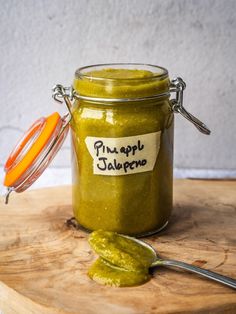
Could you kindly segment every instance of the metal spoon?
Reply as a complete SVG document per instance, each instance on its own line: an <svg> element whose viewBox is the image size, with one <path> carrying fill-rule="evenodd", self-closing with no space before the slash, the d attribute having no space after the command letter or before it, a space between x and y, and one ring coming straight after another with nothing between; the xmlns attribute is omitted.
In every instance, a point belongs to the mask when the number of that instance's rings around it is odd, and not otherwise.
<svg viewBox="0 0 236 314"><path fill-rule="evenodd" d="M199 267L188 264L184 262L174 260L164 259L160 258L157 254L157 253L153 247L145 242L138 239L127 236L123 236L130 239L151 250L155 259L155 261L151 264L150 268L151 268L159 266L174 267L180 268L199 275L203 276L207 278L228 286L232 288L236 289L236 280L232 278L225 276L219 274Z"/></svg>

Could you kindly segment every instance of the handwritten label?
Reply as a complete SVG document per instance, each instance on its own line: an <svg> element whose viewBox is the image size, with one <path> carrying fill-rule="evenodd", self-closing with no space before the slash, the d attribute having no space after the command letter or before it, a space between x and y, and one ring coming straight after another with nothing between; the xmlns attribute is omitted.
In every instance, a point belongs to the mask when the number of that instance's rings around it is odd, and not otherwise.
<svg viewBox="0 0 236 314"><path fill-rule="evenodd" d="M157 132L142 135L126 137L114 138L87 137L85 141L89 152L93 159L93 173L97 175L109 175L113 176L126 175L143 172L152 171L155 165L160 147L160 141L161 131Z"/></svg>

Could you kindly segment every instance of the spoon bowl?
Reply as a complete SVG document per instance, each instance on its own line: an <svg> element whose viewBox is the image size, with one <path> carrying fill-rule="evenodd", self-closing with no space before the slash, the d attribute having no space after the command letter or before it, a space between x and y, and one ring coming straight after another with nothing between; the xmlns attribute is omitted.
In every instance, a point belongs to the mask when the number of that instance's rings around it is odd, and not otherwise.
<svg viewBox="0 0 236 314"><path fill-rule="evenodd" d="M152 252L154 260L152 264L151 263L150 268L154 268L160 266L171 267L183 269L196 274L200 275L209 279L213 280L230 287L236 289L236 280L227 276L222 275L215 272L211 271L183 262L175 260L169 259L163 259L159 256L154 248L149 244L143 241L136 238L131 237L124 235L119 235L132 240L148 249Z"/></svg>

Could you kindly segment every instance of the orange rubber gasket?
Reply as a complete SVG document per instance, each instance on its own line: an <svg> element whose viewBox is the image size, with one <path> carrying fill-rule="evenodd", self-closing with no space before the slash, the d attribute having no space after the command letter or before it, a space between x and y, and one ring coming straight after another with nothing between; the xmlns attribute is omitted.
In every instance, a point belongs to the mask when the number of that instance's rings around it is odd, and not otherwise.
<svg viewBox="0 0 236 314"><path fill-rule="evenodd" d="M13 166L13 164L24 147L31 137L35 135L39 128L37 125L37 121L31 127L28 131L29 133L24 137L22 142L13 152L8 159L6 163L5 168L6 173L4 181L4 185L8 187L12 187L17 180L26 172L45 147L50 139L58 124L61 120L59 113L55 112L49 116L45 119L45 123L43 127L41 132L32 145L26 153L18 163Z"/></svg>
<svg viewBox="0 0 236 314"><path fill-rule="evenodd" d="M33 123L33 124L23 136L17 144L16 146L11 153L6 162L4 168L5 172L8 172L14 165L19 157L19 156L27 144L36 134L38 132L43 128L46 121L46 118L42 117Z"/></svg>

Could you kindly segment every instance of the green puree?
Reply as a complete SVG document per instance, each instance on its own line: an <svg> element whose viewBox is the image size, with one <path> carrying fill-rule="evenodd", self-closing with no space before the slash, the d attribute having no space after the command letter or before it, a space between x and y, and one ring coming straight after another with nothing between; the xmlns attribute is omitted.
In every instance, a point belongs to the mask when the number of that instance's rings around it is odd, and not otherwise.
<svg viewBox="0 0 236 314"><path fill-rule="evenodd" d="M91 231L101 229L131 235L140 235L159 230L168 221L172 208L172 178L173 116L168 97L164 97L159 100L151 100L115 103L111 101L107 103L84 100L75 101L73 109L72 131L73 151L72 165L73 183L73 208L75 217L80 225ZM117 138L141 135L161 131L160 148L155 165L152 171L115 176L111 175L97 175L93 173L93 159L89 152L85 142L87 137L106 138ZM104 68L100 70L89 71L76 75L73 86L80 95L103 98L137 98L155 95L169 91L169 82L168 75L160 75L151 71L140 69Z"/></svg>
<svg viewBox="0 0 236 314"><path fill-rule="evenodd" d="M149 96L168 90L169 86L169 79L157 80L155 74L150 71L145 70L133 69L122 69L104 68L106 69L96 71L86 72L85 76L82 80L80 79L75 79L74 83L74 87L81 95L97 97L125 98L130 97L136 98L140 97Z"/></svg>
<svg viewBox="0 0 236 314"><path fill-rule="evenodd" d="M126 238L116 233L99 230L93 232L89 237L89 243L96 253L100 256L90 268L88 274L91 279L101 284L120 287L125 286L135 286L144 283L150 279L150 276L148 270L150 266L155 259L153 252L149 249L137 243L134 239Z"/></svg>
<svg viewBox="0 0 236 314"><path fill-rule="evenodd" d="M150 279L150 275L147 270L145 271L129 271L123 268L123 269L115 266L109 263L101 258L98 258L90 268L88 273L89 277L95 281L100 284L112 286L117 287L123 287L134 286L142 284L146 282Z"/></svg>

